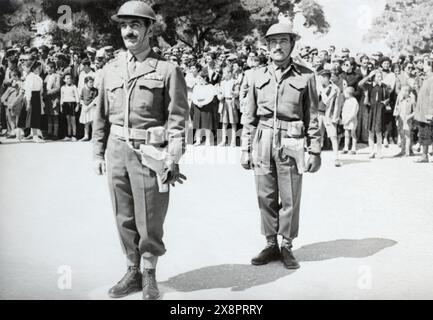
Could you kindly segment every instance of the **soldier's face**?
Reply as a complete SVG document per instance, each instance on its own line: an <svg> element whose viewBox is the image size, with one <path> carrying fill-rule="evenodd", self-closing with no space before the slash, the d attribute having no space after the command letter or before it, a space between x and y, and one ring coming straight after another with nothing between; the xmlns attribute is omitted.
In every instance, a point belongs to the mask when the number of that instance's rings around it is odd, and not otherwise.
<svg viewBox="0 0 433 320"><path fill-rule="evenodd" d="M151 25L146 24L143 19L127 18L122 18L120 23L121 33L124 42L127 49L133 52L140 52L149 47L149 37L151 34Z"/></svg>
<svg viewBox="0 0 433 320"><path fill-rule="evenodd" d="M283 35L285 34L281 35L274 35L269 37L268 42L268 48L270 53L270 57L276 62L281 62L286 60L290 55L292 51L294 44L292 41L291 37L288 35Z"/></svg>

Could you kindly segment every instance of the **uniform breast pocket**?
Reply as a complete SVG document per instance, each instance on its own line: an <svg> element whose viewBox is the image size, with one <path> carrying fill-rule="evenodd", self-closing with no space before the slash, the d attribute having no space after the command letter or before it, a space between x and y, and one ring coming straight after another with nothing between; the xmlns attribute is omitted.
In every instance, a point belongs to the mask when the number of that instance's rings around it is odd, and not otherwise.
<svg viewBox="0 0 433 320"><path fill-rule="evenodd" d="M134 90L134 97L135 99L133 104L132 102L132 109L150 109L154 107L160 107L163 103L163 90L164 86L162 80L144 79L138 79L136 86L136 90Z"/></svg>
<svg viewBox="0 0 433 320"><path fill-rule="evenodd" d="M125 97L124 89L123 87L123 83L112 83L107 86L106 91L107 98L109 106L109 114L116 114L122 111L123 109L123 104Z"/></svg>
<svg viewBox="0 0 433 320"><path fill-rule="evenodd" d="M258 106L262 106L271 103L274 96L274 95L271 89L270 79L268 78L266 79L260 79L255 85L255 87L257 95L257 102Z"/></svg>
<svg viewBox="0 0 433 320"><path fill-rule="evenodd" d="M285 87L285 91L283 96L285 97L284 101L291 105L296 105L300 103L301 101L302 94L305 88L306 84L302 83L298 83L297 82L293 83L288 83Z"/></svg>

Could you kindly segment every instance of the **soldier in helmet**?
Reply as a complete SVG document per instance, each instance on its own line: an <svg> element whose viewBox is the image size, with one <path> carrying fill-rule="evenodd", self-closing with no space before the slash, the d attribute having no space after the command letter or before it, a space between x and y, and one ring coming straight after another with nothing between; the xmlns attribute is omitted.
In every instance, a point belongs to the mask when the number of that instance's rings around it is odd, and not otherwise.
<svg viewBox="0 0 433 320"><path fill-rule="evenodd" d="M126 257L127 271L123 278L109 290L109 295L115 299L142 290L144 299L158 299L160 295L156 280L155 273L158 257L164 254L166 250L163 241L163 225L167 211L169 199L169 185L173 185L177 182L182 183L185 178L179 171L178 162L184 151L185 137L185 123L188 112L187 93L185 81L181 70L152 51L149 41L156 16L150 6L140 1L128 1L121 6L118 13L111 18L119 23L123 40L127 51L121 53L104 67L99 88L100 94L100 102L97 107L94 122L94 166L98 174L107 173L110 193L122 247Z"/></svg>
<svg viewBox="0 0 433 320"><path fill-rule="evenodd" d="M321 137L318 124L318 100L314 71L294 62L291 57L295 43L300 37L292 31L291 25L279 23L271 26L266 35L271 61L268 65L254 71L250 85L244 116L244 128L242 134L242 150L241 165L248 170L254 168L258 199L261 216L262 233L266 238L267 246L250 262L254 265L263 265L275 260L281 260L286 268L291 269L300 268L292 252L292 242L298 235L299 216L302 184L302 175L305 171L312 173L318 171L321 165ZM306 147L310 155L307 163L304 162L304 147ZM282 236L281 250L278 245L278 235ZM304 146L306 140L308 146Z"/></svg>

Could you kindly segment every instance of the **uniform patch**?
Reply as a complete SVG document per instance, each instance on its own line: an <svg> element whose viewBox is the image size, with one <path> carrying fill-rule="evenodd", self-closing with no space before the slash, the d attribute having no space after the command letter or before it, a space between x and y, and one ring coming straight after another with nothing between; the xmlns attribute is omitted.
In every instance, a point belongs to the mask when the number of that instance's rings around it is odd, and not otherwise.
<svg viewBox="0 0 433 320"><path fill-rule="evenodd" d="M162 75L155 72L154 73L150 73L143 76L143 79L150 80L164 81L162 80L164 79Z"/></svg>

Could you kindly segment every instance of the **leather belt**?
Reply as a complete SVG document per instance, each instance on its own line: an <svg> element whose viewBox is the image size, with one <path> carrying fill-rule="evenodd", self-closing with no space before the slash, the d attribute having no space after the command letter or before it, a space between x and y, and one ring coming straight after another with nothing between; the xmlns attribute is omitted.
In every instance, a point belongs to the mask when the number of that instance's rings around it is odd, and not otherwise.
<svg viewBox="0 0 433 320"><path fill-rule="evenodd" d="M301 120L291 121L290 121L278 119L276 121L276 128L277 130L286 131L288 132L290 136L293 136L297 138L302 138L305 136L304 133L303 123ZM274 120L273 118L261 117L259 123L261 126L272 129L274 128Z"/></svg>
<svg viewBox="0 0 433 320"><path fill-rule="evenodd" d="M128 128L128 135L129 139L134 140L148 140L148 131L144 129L142 129ZM125 127L113 124L112 124L110 129L110 133L115 135L117 137L123 139L125 139L125 135L124 128Z"/></svg>

